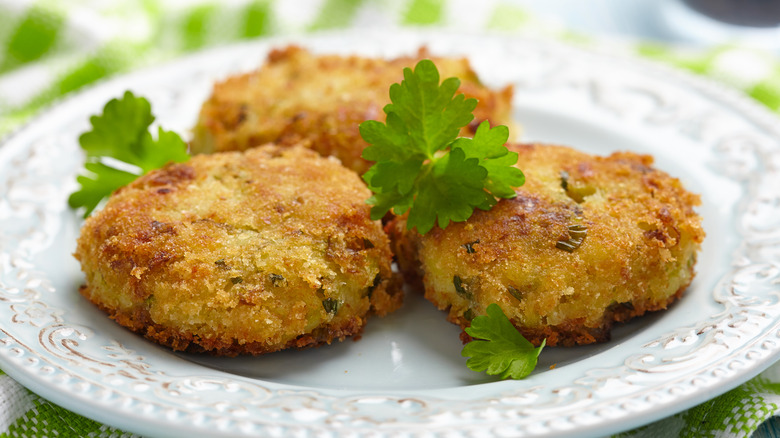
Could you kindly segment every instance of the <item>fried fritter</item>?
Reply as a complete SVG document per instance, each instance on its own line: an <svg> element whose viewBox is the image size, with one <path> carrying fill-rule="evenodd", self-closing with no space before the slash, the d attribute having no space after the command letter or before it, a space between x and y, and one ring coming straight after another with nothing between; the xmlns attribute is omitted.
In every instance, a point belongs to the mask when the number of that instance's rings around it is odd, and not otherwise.
<svg viewBox="0 0 780 438"><path fill-rule="evenodd" d="M607 341L613 323L664 308L680 297L693 278L696 255L704 236L695 207L700 204L699 197L686 191L678 180L652 167L653 159L649 156L623 152L604 157L592 156L566 147L529 144L508 146L519 153L518 166L526 173L526 184L516 190L517 198L500 200L491 211L477 210L468 221L451 224L444 230L437 227L424 236L406 229L405 217L398 217L386 226L402 270L407 278L424 288L426 298L447 311L449 320L465 329L474 316L484 314L489 303L497 303L523 335L537 346L545 338L548 345L567 346ZM461 336L465 343L470 338L464 332Z"/></svg>
<svg viewBox="0 0 780 438"><path fill-rule="evenodd" d="M402 297L398 275L392 272L389 242L379 222L370 220L369 207L364 201L371 194L357 175L337 162L301 147L281 147L270 145L243 152L230 152L193 157L188 163L172 164L148 174L113 194L104 209L88 218L82 228L75 255L87 277L81 294L104 310L120 324L172 349L232 356L240 353L261 354L290 347L303 348L361 333L369 313L384 315L399 307Z"/></svg>
<svg viewBox="0 0 780 438"><path fill-rule="evenodd" d="M241 150L270 142L286 145L304 143L324 156L336 156L347 167L363 175L371 164L360 157L366 145L360 135L358 125L368 119L385 121L384 107L389 101L389 85L402 81L404 67L413 67L418 60L430 56L424 49L415 57L405 57L389 60L356 56L314 55L302 48L292 46L269 53L266 64L256 71L231 77L215 85L212 95L203 105L190 147L194 153L209 153L218 151ZM489 119L493 125L502 124L513 127L511 109L512 87L494 91L483 86L465 58L451 58L433 57L442 78L457 76L461 81L460 93L479 99L474 121L463 129L463 135L471 136L480 122ZM520 130L512 128L514 135Z"/></svg>

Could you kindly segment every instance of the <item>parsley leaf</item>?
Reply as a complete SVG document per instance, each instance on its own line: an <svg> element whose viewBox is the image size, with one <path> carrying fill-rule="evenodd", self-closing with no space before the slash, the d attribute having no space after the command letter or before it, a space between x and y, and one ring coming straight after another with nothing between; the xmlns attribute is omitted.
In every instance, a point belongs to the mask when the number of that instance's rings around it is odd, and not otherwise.
<svg viewBox="0 0 780 438"><path fill-rule="evenodd" d="M105 106L101 115L89 118L93 129L79 136L79 142L87 157L85 165L86 174L76 177L81 188L70 195L68 202L72 209L85 207L84 217L88 216L104 198L108 197L115 190L130 183L139 176L173 161L183 162L188 160L187 145L178 134L158 128L157 139L154 139L148 129L154 120L149 102L144 97L137 97L127 90L121 99L112 99ZM111 159L131 166L118 166L130 169L137 168L137 171L121 169L111 165Z"/></svg>
<svg viewBox="0 0 780 438"><path fill-rule="evenodd" d="M517 196L512 187L518 187L524 184L525 180L523 172L514 166L518 159L518 153L509 151L504 145L507 141L509 136L509 131L506 126L500 125L490 129L488 121L483 121L479 126L473 138L458 138L452 146L453 150L457 148L462 149L468 158L480 158L480 165L488 171L488 176L484 186L497 197L508 198Z"/></svg>
<svg viewBox="0 0 780 438"><path fill-rule="evenodd" d="M363 152L363 158L376 162L363 177L375 194L367 201L372 205L371 215L374 220L379 219L392 210L396 215L408 212L407 227L424 234L437 225L443 229L452 221L466 221L476 208L487 210L497 203L496 197L510 198L515 196L513 188L524 184L524 173L513 166L517 161L517 153L509 152L504 145L508 138L508 130L505 126L490 127L487 121L481 123L473 139L457 138L461 128L471 122L477 101L462 94L454 95L461 83L457 78L449 78L440 83L438 70L431 60L421 60L414 69L404 68L404 81L390 86L391 103L385 106L386 122L366 121L360 125L361 136L369 145Z"/></svg>
<svg viewBox="0 0 780 438"><path fill-rule="evenodd" d="M466 333L476 339L464 346L461 355L468 358L467 365L470 369L478 372L485 371L490 375L499 375L503 379L509 378L521 379L529 375L536 365L538 357L546 342L536 348L518 332L497 304L491 303L486 309L487 315L475 317L471 322L471 326L465 329Z"/></svg>

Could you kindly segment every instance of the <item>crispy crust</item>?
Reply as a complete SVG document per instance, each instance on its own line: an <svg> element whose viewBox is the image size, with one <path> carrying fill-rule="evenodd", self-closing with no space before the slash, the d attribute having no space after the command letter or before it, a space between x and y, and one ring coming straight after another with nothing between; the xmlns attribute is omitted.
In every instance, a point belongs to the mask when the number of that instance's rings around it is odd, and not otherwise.
<svg viewBox="0 0 780 438"><path fill-rule="evenodd" d="M401 304L400 279L392 272L389 242L377 221L370 220L369 207L362 201L370 195L359 177L336 162L301 147L282 148L270 145L242 153L234 152L195 157L185 164L172 164L146 175L114 193L103 210L86 219L75 252L88 281L80 292L122 325L174 350L203 351L217 355L260 354L287 348L305 348L360 334L369 314L384 315L397 309Z"/></svg>
<svg viewBox="0 0 780 438"><path fill-rule="evenodd" d="M704 234L694 207L700 203L699 198L685 190L678 180L652 167L652 157L624 152L598 158L566 147L537 145L509 145L510 149L519 153L519 166L526 172L526 184L517 190L517 198L501 200L491 211L477 211L467 222L452 224L443 230L437 227L425 236L406 230L405 217L398 217L386 226L401 269L407 281L424 289L426 298L448 313L448 320L464 328L492 302L499 304L518 329L537 346L545 338L548 345L575 345L607 341L612 324L666 307L680 297L693 279L696 255ZM587 234L580 247L570 253L557 247L557 242L570 239L569 228L573 225L585 226Z"/></svg>
<svg viewBox="0 0 780 438"><path fill-rule="evenodd" d="M611 330L615 322L625 322L635 317L641 316L648 312L658 311L667 309L671 304L679 299L690 284L690 282L683 286L664 303L650 303L646 305L626 306L622 303L607 308L601 325L597 327L584 327L585 318L566 320L562 323L555 326L544 326L531 328L525 327L519 322L513 319L511 321L526 339L533 344L539 346L542 341L546 341L546 345L555 346L570 346L606 342L611 339ZM463 330L460 334L460 339L465 344L474 339ZM456 320L449 321L468 328L468 321Z"/></svg>
<svg viewBox="0 0 780 438"><path fill-rule="evenodd" d="M257 341L244 343L237 339L217 338L205 339L190 331L184 331L155 323L146 309L139 307L132 312L125 312L106 306L101 301L92 301L96 306L106 313L119 324L159 344L172 348L173 350L194 353L207 353L217 356L227 356L232 357L242 354L258 355L289 348L304 349L329 344L335 340L341 341L350 336L355 340L359 340L366 321L366 317L354 316L344 320L338 325L328 325L315 329L310 333L300 335L279 348L270 350L266 343ZM81 294L89 299L95 295L83 285L80 289Z"/></svg>
<svg viewBox="0 0 780 438"><path fill-rule="evenodd" d="M201 153L246 149L270 142L286 145L303 143L324 156L336 156L347 167L361 174L370 167L370 163L361 158L362 151L367 145L360 136L358 125L366 120L384 120L383 106L389 102L388 86L403 80L403 67L413 67L418 60L430 56L424 48L417 55L389 60L355 56L315 55L299 47L291 46L270 52L265 64L258 71L230 77L216 84L211 96L202 107L191 146L192 152ZM457 76L461 81L460 93L479 99L474 122L464 128L463 135L472 135L480 121L489 119L494 124L514 125L511 115L512 87L494 91L483 86L465 58L449 58L433 57L443 78ZM513 135L517 135L519 128L513 127Z"/></svg>

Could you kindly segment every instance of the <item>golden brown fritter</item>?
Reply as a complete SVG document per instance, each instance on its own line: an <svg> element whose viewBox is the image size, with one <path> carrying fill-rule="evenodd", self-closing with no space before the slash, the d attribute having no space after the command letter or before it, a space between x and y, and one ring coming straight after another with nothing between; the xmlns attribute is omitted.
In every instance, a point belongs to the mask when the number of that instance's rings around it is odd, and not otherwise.
<svg viewBox="0 0 780 438"><path fill-rule="evenodd" d="M537 345L545 338L548 345L576 345L608 340L612 323L664 308L679 297L693 279L696 254L704 235L694 207L700 203L699 197L684 190L679 180L651 167L653 161L650 156L623 152L604 157L592 156L566 147L533 145L509 145L519 155L518 166L526 173L526 184L516 190L517 198L500 200L491 211L478 211L466 222L450 224L445 230L436 227L424 236L406 230L405 217L399 217L387 225L399 263L408 280L423 283L426 298L448 312L448 319L464 328L491 303L497 303L526 338ZM463 341L470 338L463 332Z"/></svg>
<svg viewBox="0 0 780 438"><path fill-rule="evenodd" d="M360 334L370 312L383 315L398 308L402 297L397 276L392 273L389 242L379 223L370 219L369 206L364 203L370 194L358 176L338 163L301 147L284 148L270 145L244 152L231 152L193 157L189 162L169 165L148 174L114 193L103 210L85 220L75 255L87 277L81 293L112 316L118 323L174 350L203 351L218 355L261 354L290 347L305 348Z"/></svg>
<svg viewBox="0 0 780 438"><path fill-rule="evenodd" d="M209 153L218 151L241 150L270 142L286 145L304 143L324 156L336 156L347 167L361 174L371 166L360 157L366 145L359 133L359 124L368 119L385 121L384 107L389 101L389 86L403 79L403 67L412 67L420 59L429 56L424 49L415 57L403 57L391 60L337 55L316 56L301 48L292 46L271 52L265 65L256 71L231 77L215 85L211 96L202 107L191 145L193 153ZM460 93L479 99L474 121L464 129L463 135L471 136L481 121L489 119L493 125L502 124L512 127L511 105L512 87L495 92L483 86L465 58L446 58L434 57L442 79L456 75L461 81ZM518 129L512 129L513 135L517 135Z"/></svg>

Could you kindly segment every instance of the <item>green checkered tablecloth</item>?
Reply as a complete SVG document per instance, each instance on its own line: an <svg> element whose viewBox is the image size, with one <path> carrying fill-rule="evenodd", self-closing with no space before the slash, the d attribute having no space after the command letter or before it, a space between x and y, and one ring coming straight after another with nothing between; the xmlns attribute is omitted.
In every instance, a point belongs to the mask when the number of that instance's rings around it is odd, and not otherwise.
<svg viewBox="0 0 780 438"><path fill-rule="evenodd" d="M533 17L510 1L492 0L481 3L482 13L465 23L456 17L469 16L474 5L469 2L438 0L406 0L398 2L379 0L328 0L309 2L303 8L300 1L270 0L229 1L97 0L0 0L0 136L8 134L42 109L66 95L100 79L166 60L209 46L270 35L295 34L333 28L419 26L450 28L467 26L470 31L485 30L541 34L570 40L577 44L601 44L584 37L572 35L560 26ZM742 385L699 406L639 429L622 433L621 437L697 436L741 437L751 435L761 423L780 412L780 369L777 365ZM780 58L772 54L733 45L726 45L704 51L674 50L660 45L622 44L621 48L725 82L743 91L776 112L780 112ZM72 413L30 392L0 371L0 436L69 436L122 437L131 435Z"/></svg>

